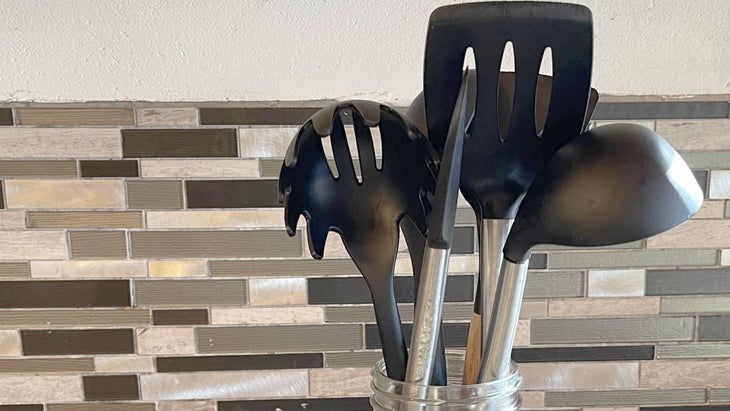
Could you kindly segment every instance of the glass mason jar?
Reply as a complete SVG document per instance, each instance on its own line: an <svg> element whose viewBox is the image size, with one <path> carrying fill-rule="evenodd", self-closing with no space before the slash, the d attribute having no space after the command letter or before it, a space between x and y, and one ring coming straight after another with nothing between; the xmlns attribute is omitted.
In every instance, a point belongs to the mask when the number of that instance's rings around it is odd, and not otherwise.
<svg viewBox="0 0 730 411"><path fill-rule="evenodd" d="M370 403L375 411L518 411L521 403L520 389L522 378L514 362L510 375L503 379L491 382L471 385L461 385L461 381L464 362L464 353L447 353L447 372L449 386L419 386L417 390L409 384L386 377L384 361L380 359L371 370L371 391ZM420 398L402 394L409 392L420 392Z"/></svg>

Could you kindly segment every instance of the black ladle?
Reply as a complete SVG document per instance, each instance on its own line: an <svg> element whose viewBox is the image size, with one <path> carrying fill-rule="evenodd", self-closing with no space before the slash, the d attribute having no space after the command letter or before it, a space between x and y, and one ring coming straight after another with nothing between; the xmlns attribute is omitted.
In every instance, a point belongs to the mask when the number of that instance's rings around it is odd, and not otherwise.
<svg viewBox="0 0 730 411"><path fill-rule="evenodd" d="M399 223L404 219L410 220L404 233L410 249L423 250L423 237L427 229L428 205L426 194L434 191L437 158L428 141L413 124L388 106L366 101L351 101L338 103L317 112L301 128L288 150L280 176L279 188L285 204L285 220L288 233L294 235L300 214L307 219L309 245L313 258L322 258L328 231L335 231L340 235L349 254L367 282L372 297L387 374L391 379L404 380L407 361L407 350L393 288L393 274L399 234ZM344 126L340 114L344 111L351 111L362 173L362 183L357 180L348 145ZM339 175L336 179L330 171L321 141L328 135L331 139L335 162ZM382 151L382 166L377 168L370 126L380 128Z"/></svg>
<svg viewBox="0 0 730 411"><path fill-rule="evenodd" d="M703 194L690 169L676 151L661 136L646 128L629 124L613 124L596 128L572 139L556 153L546 168L535 180L523 200L503 250L504 256L487 344L487 351L479 373L479 381L502 379L509 371L509 362L531 249L538 244L551 244L569 246L604 246L640 240L667 230L685 221L698 211L703 201Z"/></svg>

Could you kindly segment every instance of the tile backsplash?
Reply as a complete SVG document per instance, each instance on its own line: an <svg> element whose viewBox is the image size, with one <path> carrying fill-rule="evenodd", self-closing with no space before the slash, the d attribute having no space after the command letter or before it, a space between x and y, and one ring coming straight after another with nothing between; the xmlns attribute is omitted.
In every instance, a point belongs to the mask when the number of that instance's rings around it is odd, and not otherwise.
<svg viewBox="0 0 730 411"><path fill-rule="evenodd" d="M285 234L283 207L278 203L277 180L282 160L297 127L324 103L119 103L57 104L3 103L0 113L0 411L175 411L368 410L369 368L379 357L379 341L367 287L335 234L329 238L324 261L311 260L302 226L293 238ZM705 206L694 218L671 231L643 241L611 247L583 250L544 246L533 254L513 356L524 374L523 409L712 410L730 408L730 95L683 98L610 96L599 103L593 120L599 125L613 121L630 121L659 131L686 159L706 194ZM478 263L473 213L463 199L460 205L444 315L447 348L464 348ZM408 256L402 251L396 260L396 294L408 336L414 295Z"/></svg>

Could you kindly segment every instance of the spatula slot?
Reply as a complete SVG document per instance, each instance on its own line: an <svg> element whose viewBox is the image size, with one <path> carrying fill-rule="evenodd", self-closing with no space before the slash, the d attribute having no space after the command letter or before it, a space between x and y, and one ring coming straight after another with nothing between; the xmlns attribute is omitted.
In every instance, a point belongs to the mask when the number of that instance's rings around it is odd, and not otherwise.
<svg viewBox="0 0 730 411"><path fill-rule="evenodd" d="M507 41L504 46L500 64L500 70L497 94L498 103L497 106L497 117L499 136L502 141L505 140L509 131L514 104L515 90L514 86L510 87L505 87L502 85L510 83L504 79L505 73L509 72L509 75L514 75L515 59L513 42Z"/></svg>
<svg viewBox="0 0 730 411"><path fill-rule="evenodd" d="M535 126L537 135L541 137L547 120L547 116L552 98L552 82L542 76L538 76L537 86L535 94ZM540 75L552 76L553 72L553 66L552 51L551 47L545 47L540 64Z"/></svg>
<svg viewBox="0 0 730 411"><path fill-rule="evenodd" d="M347 138L347 145L350 155L353 169L354 168L357 181L360 183L362 182L362 176L360 170L360 164L358 160L360 158L357 144L355 131L353 125L352 113L350 109L344 109L339 112L340 118L344 126L345 133Z"/></svg>

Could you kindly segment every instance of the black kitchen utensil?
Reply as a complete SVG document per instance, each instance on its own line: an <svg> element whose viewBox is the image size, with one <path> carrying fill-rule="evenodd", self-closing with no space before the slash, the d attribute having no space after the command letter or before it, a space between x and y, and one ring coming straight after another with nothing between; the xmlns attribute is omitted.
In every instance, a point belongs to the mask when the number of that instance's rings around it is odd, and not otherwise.
<svg viewBox="0 0 730 411"><path fill-rule="evenodd" d="M475 119L465 144L461 178L461 192L475 211L479 228L480 256L480 274L478 299L475 303L475 311L483 313L481 320L481 341L485 339L501 256L499 252L521 200L534 178L556 150L571 136L579 134L587 124L592 108L588 109L592 60L592 24L590 11L582 6L569 4L526 2L489 2L464 4L442 7L432 13L429 24L424 67L424 98L428 135L435 147L441 151L456 97L465 51L471 46L475 56L477 82ZM513 44L515 63L515 74L499 73L506 42ZM540 65L547 48L552 50L553 77L539 76ZM465 383L473 382L476 360L472 349L466 362ZM472 342L471 347L483 346Z"/></svg>
<svg viewBox="0 0 730 411"><path fill-rule="evenodd" d="M351 101L334 104L314 114L301 128L288 150L280 176L279 188L285 204L285 220L288 233L294 236L299 216L304 215L307 221L309 247L314 258L322 258L328 231L335 231L340 235L347 250L368 284L372 298L388 376L397 380L404 380L407 358L407 351L393 289L393 271L398 244L399 222L403 219L409 219L422 236L427 230L428 202L425 195L434 190L437 158L433 149L416 127L391 108L377 103L364 101ZM358 182L353 165L341 116L342 112L351 112L363 181ZM377 168L370 127L379 126L382 149L382 166ZM321 141L328 136L331 140L338 177L334 177L327 162ZM411 233L406 239L418 239ZM418 248L418 244L409 244L409 248Z"/></svg>
<svg viewBox="0 0 730 411"><path fill-rule="evenodd" d="M631 124L613 124L596 128L572 139L556 152L549 164L536 178L522 202L504 248L504 256L487 344L488 352L480 370L480 381L503 378L509 370L509 360L516 327L498 327L499 324L515 324L518 316L527 270L527 263L532 247L539 244L553 244L567 246L600 246L624 243L645 238L667 230L685 221L700 209L703 199L703 194L691 171L683 160L666 141L649 129Z"/></svg>

